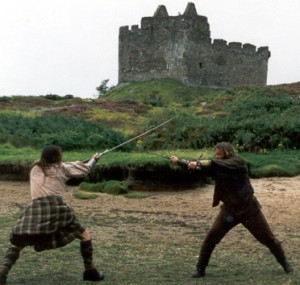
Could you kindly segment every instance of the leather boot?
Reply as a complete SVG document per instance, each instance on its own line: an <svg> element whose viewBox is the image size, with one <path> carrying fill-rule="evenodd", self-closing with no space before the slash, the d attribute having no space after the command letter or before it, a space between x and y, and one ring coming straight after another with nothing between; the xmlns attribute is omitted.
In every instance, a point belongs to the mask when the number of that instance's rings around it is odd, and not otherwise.
<svg viewBox="0 0 300 285"><path fill-rule="evenodd" d="M283 268L286 273L288 274L292 272L293 272L293 268L291 264L286 260L282 265Z"/></svg>
<svg viewBox="0 0 300 285"><path fill-rule="evenodd" d="M83 274L83 280L88 281L100 281L104 279L104 275L102 272L98 272L93 263L93 249L91 240L87 241L82 241L80 244L80 249L84 264L85 270Z"/></svg>
<svg viewBox="0 0 300 285"><path fill-rule="evenodd" d="M98 272L96 268L90 268L92 269L87 269L84 271L83 278L84 281L99 281L104 280L104 274L102 272Z"/></svg>
<svg viewBox="0 0 300 285"><path fill-rule="evenodd" d="M205 271L212 253L216 245L217 244L211 244L203 243L202 247L201 248L197 264L196 265L196 269L192 274L192 278L201 278L205 276Z"/></svg>
<svg viewBox="0 0 300 285"><path fill-rule="evenodd" d="M205 269L196 269L196 270L192 272L192 278L201 278L205 276Z"/></svg>
<svg viewBox="0 0 300 285"><path fill-rule="evenodd" d="M275 257L278 263L283 267L284 271L288 274L292 272L293 272L293 268L291 264L287 261L285 254L280 242L277 240L275 240L273 245L268 247L270 250Z"/></svg>

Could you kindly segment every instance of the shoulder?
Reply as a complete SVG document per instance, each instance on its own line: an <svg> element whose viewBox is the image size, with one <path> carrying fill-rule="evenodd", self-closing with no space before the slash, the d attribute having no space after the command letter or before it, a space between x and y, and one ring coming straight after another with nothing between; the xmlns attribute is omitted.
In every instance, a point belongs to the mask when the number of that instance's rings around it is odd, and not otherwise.
<svg viewBox="0 0 300 285"><path fill-rule="evenodd" d="M72 168L76 168L84 165L84 163L80 161L76 161L72 162L63 162L60 164L62 168L67 169Z"/></svg>
<svg viewBox="0 0 300 285"><path fill-rule="evenodd" d="M34 164L31 169L30 172L32 173L36 173L42 171L39 165L35 164Z"/></svg>
<svg viewBox="0 0 300 285"><path fill-rule="evenodd" d="M228 168L236 168L245 167L246 165L246 163L244 159L240 157L236 156L233 157L224 159L212 159L212 166Z"/></svg>

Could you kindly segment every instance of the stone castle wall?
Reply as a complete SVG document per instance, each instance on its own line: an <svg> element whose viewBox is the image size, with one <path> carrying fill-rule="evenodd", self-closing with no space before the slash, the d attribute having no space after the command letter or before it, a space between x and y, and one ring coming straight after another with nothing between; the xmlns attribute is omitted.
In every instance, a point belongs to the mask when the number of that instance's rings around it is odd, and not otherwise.
<svg viewBox="0 0 300 285"><path fill-rule="evenodd" d="M230 88L246 84L252 84L265 85L267 81L268 60L270 56L269 47L261 47L257 49L254 45L235 42L228 43L224 40L216 39L212 41L210 34L210 29L207 17L199 16L193 3L189 3L183 15L175 16L169 16L165 6L159 6L153 17L144 17L141 21L141 28L137 25L121 27L119 31L119 82L144 81L165 78L175 79L187 85L196 86L200 85L225 88Z"/></svg>

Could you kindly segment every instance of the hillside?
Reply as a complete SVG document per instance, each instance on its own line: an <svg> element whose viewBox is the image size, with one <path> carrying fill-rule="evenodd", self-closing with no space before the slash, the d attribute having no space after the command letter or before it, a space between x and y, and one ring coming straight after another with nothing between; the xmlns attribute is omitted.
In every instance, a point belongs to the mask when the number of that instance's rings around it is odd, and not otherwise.
<svg viewBox="0 0 300 285"><path fill-rule="evenodd" d="M36 118L54 115L74 117L86 120L92 123L99 124L118 132L126 137L138 134L176 115L176 119L154 137L149 137L147 144L151 149L178 148L195 148L208 147L221 140L227 140L248 150L271 149L280 146L286 148L299 148L300 142L300 128L299 124L300 108L300 82L266 87L242 86L233 90L225 90L202 87L188 87L172 80L159 80L140 83L133 83L121 84L113 88L105 95L97 99L88 99L74 98L71 94L61 97L56 95L36 96L22 96L0 97L0 115L11 116L16 115L26 118ZM14 135L18 132L10 128L7 132L6 137ZM36 131L32 131L25 136L34 135ZM4 133L6 127L2 121ZM23 129L32 128L24 125ZM28 122L30 126L34 123ZM4 139L0 143L5 143Z"/></svg>

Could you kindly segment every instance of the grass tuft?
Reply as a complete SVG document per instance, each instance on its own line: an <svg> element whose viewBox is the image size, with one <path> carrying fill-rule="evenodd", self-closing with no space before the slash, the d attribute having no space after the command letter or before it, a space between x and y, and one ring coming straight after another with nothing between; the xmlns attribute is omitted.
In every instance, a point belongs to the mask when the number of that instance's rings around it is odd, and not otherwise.
<svg viewBox="0 0 300 285"><path fill-rule="evenodd" d="M104 182L98 183L94 183L82 182L79 186L80 190L92 192L109 193L107 194L118 195L127 194L128 192L128 185L126 182L122 181L113 180L109 180Z"/></svg>
<svg viewBox="0 0 300 285"><path fill-rule="evenodd" d="M128 193L124 195L126 198L133 199L141 199L148 198L149 196L149 194L140 192L130 192L132 193Z"/></svg>
<svg viewBox="0 0 300 285"><path fill-rule="evenodd" d="M76 199L88 200L91 199L95 199L99 196L96 194L94 194L81 191L76 191L78 192L74 192L73 195Z"/></svg>

